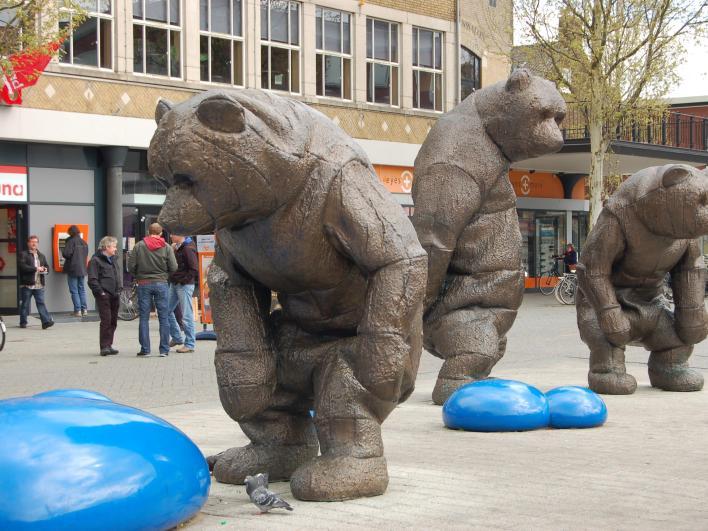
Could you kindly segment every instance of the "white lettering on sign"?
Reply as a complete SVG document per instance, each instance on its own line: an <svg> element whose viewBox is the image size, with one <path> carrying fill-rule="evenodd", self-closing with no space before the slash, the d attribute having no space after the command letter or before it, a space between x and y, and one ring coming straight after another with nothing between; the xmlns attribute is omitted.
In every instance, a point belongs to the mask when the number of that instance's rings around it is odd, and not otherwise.
<svg viewBox="0 0 708 531"><path fill-rule="evenodd" d="M17 166L4 166L0 165L0 202L27 202L27 171L25 167Z"/></svg>

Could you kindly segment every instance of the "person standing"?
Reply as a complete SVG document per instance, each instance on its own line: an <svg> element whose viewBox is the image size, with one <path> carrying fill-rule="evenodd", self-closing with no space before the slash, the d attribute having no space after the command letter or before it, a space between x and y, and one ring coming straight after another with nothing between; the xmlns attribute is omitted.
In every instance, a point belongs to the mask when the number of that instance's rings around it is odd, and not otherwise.
<svg viewBox="0 0 708 531"><path fill-rule="evenodd" d="M22 252L19 258L20 287L20 328L26 328L28 316L30 312L31 298L34 297L42 325L42 329L47 329L55 324L46 307L44 298L45 278L49 271L48 264L45 255L38 250L39 238L35 235L30 235L27 241L28 249Z"/></svg>
<svg viewBox="0 0 708 531"><path fill-rule="evenodd" d="M169 275L177 269L177 265L173 249L165 241L161 236L162 228L160 224L154 223L149 226L147 237L136 244L129 256L128 269L138 283L139 333L140 351L136 354L141 357L150 356L150 345L149 326L150 312L153 302L156 308L159 324L160 341L159 346L159 354L162 358L168 355L170 347L170 336L168 312L169 292L168 281Z"/></svg>
<svg viewBox="0 0 708 531"><path fill-rule="evenodd" d="M198 262L196 246L190 237L178 235L171 235L171 240L175 247L175 255L178 269L169 276L170 284L169 309L170 334L173 344L184 344L175 350L179 353L185 353L194 352L195 346L195 332L192 299L195 283L198 277ZM182 339L179 324L175 312L178 307L181 311L184 334L184 340Z"/></svg>
<svg viewBox="0 0 708 531"><path fill-rule="evenodd" d="M105 236L99 243L99 249L90 260L88 267L88 284L96 300L96 305L100 318L99 334L100 356L119 354L118 350L113 348L114 335L117 325L120 296L123 286L122 273L115 255L117 251L117 238L110 236Z"/></svg>
<svg viewBox="0 0 708 531"><path fill-rule="evenodd" d="M87 274L88 244L82 239L79 229L76 225L71 225L68 230L70 237L66 240L62 253L65 260L63 270L67 274L69 290L70 292L74 310L72 316L77 317L85 316L87 313L86 293L84 281Z"/></svg>

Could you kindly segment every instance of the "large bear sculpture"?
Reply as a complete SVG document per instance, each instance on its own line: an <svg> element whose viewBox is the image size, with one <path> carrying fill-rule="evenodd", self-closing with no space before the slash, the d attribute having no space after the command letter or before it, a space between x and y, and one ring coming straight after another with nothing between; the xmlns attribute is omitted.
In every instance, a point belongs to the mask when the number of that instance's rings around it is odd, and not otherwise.
<svg viewBox="0 0 708 531"><path fill-rule="evenodd" d="M650 351L648 370L651 385L667 391L697 391L703 387L703 375L687 365L694 345L705 338L708 330L704 301L705 285L705 265L698 237L708 234L708 177L706 173L685 165L668 165L647 168L634 174L622 184L606 203L583 248L577 269L578 289L576 296L577 320L581 338L590 349L589 387L600 394L632 394L637 388L636 378L626 372L624 348L628 345L642 346ZM670 275L675 307L672 311L662 293L666 273Z"/></svg>
<svg viewBox="0 0 708 531"><path fill-rule="evenodd" d="M558 126L565 114L565 102L551 82L532 75L524 68L513 72L507 81L498 83L475 92L451 111L440 118L430 132L415 161L415 178L412 192L415 205L413 221L421 243L428 254L428 278L424 319L425 347L432 354L444 360L433 393L433 401L440 405L462 384L487 377L505 352L507 333L514 321L523 296L524 276L521 264L521 236L516 209L516 197L508 176L510 163L557 151L563 146L563 137Z"/></svg>
<svg viewBox="0 0 708 531"><path fill-rule="evenodd" d="M291 480L292 494L302 500L338 500L383 494L388 480L380 423L412 392L422 348L421 316L426 279L426 256L409 221L378 180L364 152L333 122L303 103L257 90L207 91L177 106L161 100L156 111L157 130L149 147L149 171L169 188L159 221L180 235L216 230L217 252L208 276L217 342L215 361L220 398L224 408L251 440L251 445L230 449L208 459L219 482L242 484L246 476L267 471L271 479ZM270 313L271 290L277 293L282 309Z"/></svg>

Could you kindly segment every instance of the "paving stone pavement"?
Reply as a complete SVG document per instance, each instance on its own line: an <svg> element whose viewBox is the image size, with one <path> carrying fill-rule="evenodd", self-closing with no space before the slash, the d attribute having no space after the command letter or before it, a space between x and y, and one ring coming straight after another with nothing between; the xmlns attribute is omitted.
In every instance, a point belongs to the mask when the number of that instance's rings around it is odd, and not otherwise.
<svg viewBox="0 0 708 531"><path fill-rule="evenodd" d="M634 396L605 397L610 415L604 427L587 430L543 430L521 433L475 433L446 430L442 424L440 408L431 404L430 396L440 361L424 353L415 393L392 413L384 425L384 438L390 477L389 489L384 496L338 503L306 503L293 499L287 482L270 485L295 506L295 511L261 515L248 501L244 487L213 483L210 498L200 514L183 527L191 529L352 529L463 528L498 529L522 528L539 529L708 529L708 461L705 448L708 441L708 390L696 393L668 393L650 388L646 371L647 352L634 347L628 350L628 367L640 384ZM119 323L116 347L122 351L118 356L102 358L97 355L98 323L59 324L43 332L38 322L26 330L16 328L17 318L9 318L8 343L0 355L0 398L29 394L57 387L87 387L106 394L116 401L146 409L170 421L190 436L207 455L248 442L236 424L226 416L219 404L213 365L214 342L198 342L195 354L172 354L167 358L137 359L137 322ZM554 299L528 293L511 333L506 356L495 369L494 376L519 379L545 390L560 385L586 385L587 353L577 334L574 308L558 305ZM708 342L697 346L691 362L708 377Z"/></svg>

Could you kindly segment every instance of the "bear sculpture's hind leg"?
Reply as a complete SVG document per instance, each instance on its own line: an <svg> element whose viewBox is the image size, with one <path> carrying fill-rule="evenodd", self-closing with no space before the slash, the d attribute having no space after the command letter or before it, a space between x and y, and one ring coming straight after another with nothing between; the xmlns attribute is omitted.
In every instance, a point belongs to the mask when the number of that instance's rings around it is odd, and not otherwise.
<svg viewBox="0 0 708 531"><path fill-rule="evenodd" d="M495 365L503 356L506 348L506 339L504 335L512 325L517 311L505 309L483 308L471 308L449 313L426 326L426 338L433 353L445 360L441 368L434 388L432 397L435 404L442 405L456 389L468 383L487 378Z"/></svg>
<svg viewBox="0 0 708 531"><path fill-rule="evenodd" d="M307 411L295 413L270 409L252 419L239 422L240 427L252 442L248 446L232 448L208 459L216 480L223 483L243 484L246 476L267 472L271 481L289 479L297 468L317 456L318 450L317 440L312 420Z"/></svg>
<svg viewBox="0 0 708 531"><path fill-rule="evenodd" d="M297 499L312 501L336 501L384 494L388 484L386 460L383 456L383 444L381 436L381 423L396 404L381 402L365 389L354 377L351 367L338 355L328 360L317 370L314 378L315 394L315 422L322 455L300 467L291 478L291 491Z"/></svg>
<svg viewBox="0 0 708 531"><path fill-rule="evenodd" d="M683 346L660 351L652 351L649 358L648 367L649 378L652 386L667 391L676 391L681 392L698 391L703 388L704 378L700 372L688 367L688 360L693 350L693 346Z"/></svg>

